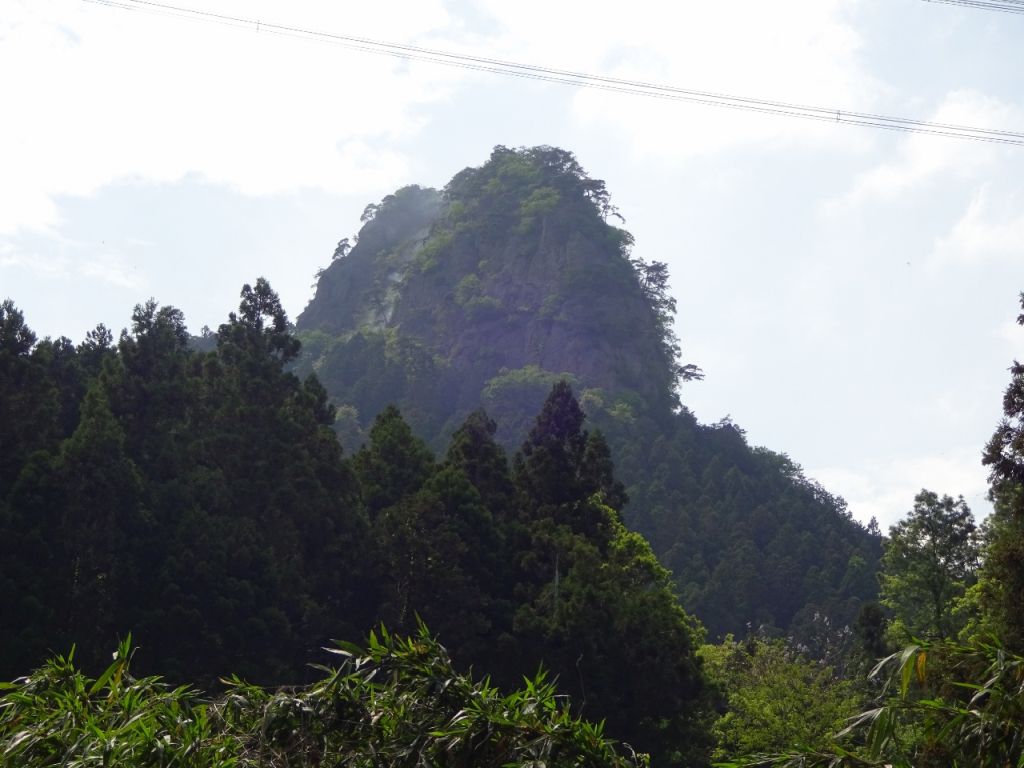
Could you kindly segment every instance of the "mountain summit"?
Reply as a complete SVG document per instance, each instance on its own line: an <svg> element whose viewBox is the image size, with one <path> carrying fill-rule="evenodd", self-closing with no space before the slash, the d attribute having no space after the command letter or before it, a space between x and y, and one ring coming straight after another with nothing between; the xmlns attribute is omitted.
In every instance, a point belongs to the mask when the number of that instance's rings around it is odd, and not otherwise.
<svg viewBox="0 0 1024 768"><path fill-rule="evenodd" d="M616 215L603 182L588 177L570 152L548 147L519 150L497 147L486 165L459 172L442 192L410 186L367 208L356 244L346 255L343 243L335 259L320 275L315 297L297 320L297 330L327 332L335 338L329 349L306 336L333 394L357 406L362 418L372 417L386 401L403 403L411 420L434 438L436 417L465 413L478 406L485 391L495 405L525 419L535 413L554 376L569 375L578 387L666 414L675 406L678 346L672 333L673 300L667 295L667 272L663 264L648 264L631 256L632 236L606 221ZM369 402L343 386L374 368L386 375L375 384L375 401ZM532 386L535 396L520 404L517 396Z"/></svg>
<svg viewBox="0 0 1024 768"><path fill-rule="evenodd" d="M470 412L482 405L499 424L498 438L508 446L518 446L555 381L570 381L592 425L603 430L630 496L624 521L647 536L664 563L673 569L681 598L715 634L764 625L810 637L822 635L821 616L850 623L862 601L873 598L879 539L852 520L843 502L809 480L788 457L747 445L743 431L730 422L701 426L680 401L679 382L701 375L695 366L681 364L666 265L634 256L632 235L610 221L621 222L603 182L589 177L569 151L550 147L514 149L498 146L484 165L459 172L442 191L408 185L365 209L354 246L342 239L330 264L318 276L315 296L296 322L304 346L299 368L317 373L339 410L338 433L348 448L359 446L374 415L395 403L415 430L434 446L441 446Z"/></svg>

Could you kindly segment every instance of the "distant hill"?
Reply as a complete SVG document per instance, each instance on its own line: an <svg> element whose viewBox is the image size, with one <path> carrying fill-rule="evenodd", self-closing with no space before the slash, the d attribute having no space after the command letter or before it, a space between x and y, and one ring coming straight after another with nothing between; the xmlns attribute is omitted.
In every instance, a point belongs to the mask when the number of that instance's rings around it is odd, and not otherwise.
<svg viewBox="0 0 1024 768"><path fill-rule="evenodd" d="M618 217L603 182L588 177L570 152L550 147L511 149L498 146L484 166L462 170L440 191L408 185L367 209L352 249L344 240L318 279L315 296L295 323L304 348L297 364L300 374L315 371L339 410L336 428L347 449L359 447L375 415L394 402L419 435L438 450L470 412L482 405L499 425L498 437L507 447L518 447L554 382L567 378L576 390L591 425L604 432L631 500L624 513L626 523L646 536L663 562L673 570L681 600L715 635L761 627L794 633L805 643L828 642L836 626L851 623L862 601L873 599L880 538L851 519L843 501L811 481L784 455L748 445L741 429L730 422L702 426L680 401L679 382L699 375L699 369L681 363L666 265L633 256L631 234L609 222Z"/></svg>

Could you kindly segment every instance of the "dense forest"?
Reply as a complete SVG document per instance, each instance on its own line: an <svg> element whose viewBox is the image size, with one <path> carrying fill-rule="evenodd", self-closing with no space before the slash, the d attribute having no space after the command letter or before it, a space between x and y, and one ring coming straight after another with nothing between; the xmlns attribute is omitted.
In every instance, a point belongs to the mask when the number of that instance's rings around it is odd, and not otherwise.
<svg viewBox="0 0 1024 768"><path fill-rule="evenodd" d="M923 489L886 536L856 524L844 506L783 455L749 446L736 424L700 425L680 400L700 369L682 361L664 265L636 258L604 187L562 150L497 148L486 165L461 172L441 193L409 186L368 209L354 246L343 240L295 329L266 279L243 287L239 306L216 331L190 336L181 311L152 300L138 306L120 337L100 325L82 341L38 339L12 299L0 306L0 680L0 765L281 766L355 765L748 766L1021 766L1024 740L1024 366L1014 363L1002 421L985 451L996 512L980 526L962 499Z"/></svg>
<svg viewBox="0 0 1024 768"><path fill-rule="evenodd" d="M348 449L357 449L377 412L396 403L417 434L439 452L471 411L483 406L498 425L497 440L511 452L521 444L553 383L563 379L573 383L590 424L603 432L630 502L621 510L626 524L646 537L662 563L671 569L679 597L715 637L746 632L748 624L814 642L822 616L842 625L853 623L862 604L876 599L880 536L854 522L843 502L812 481L787 456L747 445L742 429L727 420L715 425L701 425L681 402L682 388L702 375L697 365L683 362L666 264L637 256L630 233L608 222L619 220L603 182L590 178L570 153L550 146L516 150L498 146L484 166L462 170L440 191L407 186L366 209L359 234L341 241L330 264L319 274L315 296L297 320L297 335L305 344L295 370L316 373L339 411L337 432Z"/></svg>
<svg viewBox="0 0 1024 768"><path fill-rule="evenodd" d="M484 670L496 683L511 686L543 667L583 703L588 716L609 721L612 734L663 755L699 754L707 745L699 727L711 696L696 656L701 631L675 600L670 578L641 536L625 529L616 511L625 498L602 437L583 428L584 415L567 383L554 386L525 442L511 463L493 437L496 426L482 411L469 415L439 459L418 439L394 406L379 413L362 448L347 461L331 428L334 412L315 377L303 381L285 369L300 348L268 283L244 287L241 306L217 332L214 351L192 351L180 311L151 302L136 309L132 326L116 344L102 327L76 347L66 340L37 342L12 303L3 304L3 367L5 399L5 480L3 558L3 674L11 677L41 661L49 649L76 646L76 659L97 665L118 636L130 631L143 649L138 668L208 685L229 671L262 683L304 683L319 648L334 638L358 638L379 622L399 633L415 632L421 620L443 641L460 669ZM627 679L615 672L624 665L633 670Z"/></svg>

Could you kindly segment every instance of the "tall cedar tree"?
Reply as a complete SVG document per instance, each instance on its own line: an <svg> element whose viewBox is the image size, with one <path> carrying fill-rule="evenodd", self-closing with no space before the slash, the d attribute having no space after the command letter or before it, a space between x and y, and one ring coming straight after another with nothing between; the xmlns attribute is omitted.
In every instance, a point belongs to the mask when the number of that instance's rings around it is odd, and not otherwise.
<svg viewBox="0 0 1024 768"><path fill-rule="evenodd" d="M983 594L986 606L1006 646L1019 653L1024 653L1024 365L1015 359L1010 369L1011 379L1003 398L1003 418L985 449L983 463L990 468L990 496L995 506L992 522L992 539L986 552L984 588ZM1018 325L1024 325L1024 312L1017 317ZM1024 292L1019 299L1024 310Z"/></svg>
<svg viewBox="0 0 1024 768"><path fill-rule="evenodd" d="M489 670L494 656L494 642L510 625L508 602L501 599L504 539L502 517L507 515L511 495L507 469L494 466L495 459L505 460L488 437L477 433L472 419L457 434L456 460L437 467L427 447L413 435L397 408L390 407L377 417L366 444L352 461L361 484L364 503L373 521L378 568L374 582L378 596L377 617L393 630L412 633L422 619L450 650L460 666L482 665ZM498 518L462 467L474 473L484 492L497 502ZM502 473L508 489L502 493Z"/></svg>
<svg viewBox="0 0 1024 768"><path fill-rule="evenodd" d="M25 323L23 314L10 299L0 303L0 497L7 496L22 466L32 452L48 447L55 427L59 408L56 388L47 375L46 367L32 353L36 340L35 334Z"/></svg>
<svg viewBox="0 0 1024 768"><path fill-rule="evenodd" d="M359 481L364 507L370 518L374 519L385 509L419 490L434 470L434 459L424 442L415 436L397 408L393 405L385 408L376 418L369 434L369 441L353 458L353 468Z"/></svg>
<svg viewBox="0 0 1024 768"><path fill-rule="evenodd" d="M497 659L514 659L512 629L517 542L521 535L517 522L517 496L505 450L496 442L497 425L481 408L470 414L453 435L446 456L445 465L461 472L475 488L490 516L491 526L489 535L491 549L479 553L484 571L483 582L490 597L489 618L492 627L493 647L484 652L491 657L492 673L504 679L518 680L523 670L513 669ZM468 658L475 662L475 655Z"/></svg>
<svg viewBox="0 0 1024 768"><path fill-rule="evenodd" d="M660 566L643 537L627 531L607 501L623 499L622 487L615 481L604 441L583 431L583 413L567 382L556 383L516 461L516 480L521 496L525 548L516 557L520 568L515 627L526 663L542 663L559 675L560 684L589 716L608 719L610 733L652 753L656 765L694 765L706 760L709 744L700 722L706 703L705 679L695 652L701 634L697 624L680 608L674 596L670 574Z"/></svg>

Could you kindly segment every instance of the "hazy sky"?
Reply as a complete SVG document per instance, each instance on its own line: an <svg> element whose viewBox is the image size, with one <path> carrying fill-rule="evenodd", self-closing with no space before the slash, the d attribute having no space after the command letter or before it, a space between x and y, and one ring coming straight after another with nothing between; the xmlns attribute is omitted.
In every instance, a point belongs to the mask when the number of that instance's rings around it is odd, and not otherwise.
<svg viewBox="0 0 1024 768"><path fill-rule="evenodd" d="M356 232L363 207L407 183L441 186L462 167L484 163L493 145L556 145L572 150L592 176L604 179L643 257L670 263L685 361L703 366L707 379L686 386L682 399L705 422L731 415L753 442L788 454L831 491L846 497L855 516L890 524L906 513L920 487L964 497L978 513L988 510L980 451L998 421L1009 362L1024 355L1024 331L1013 324L1024 279L1024 148L904 134L579 89L363 53L328 44L72 0L0 0L0 296L13 298L38 334L80 338L99 321L119 330L128 323L133 305L151 296L183 309L193 331L223 322L243 283L267 276L294 318L310 299L314 272L328 262L338 239ZM711 91L927 120L1024 132L1024 17L915 0L737 0L727 3L386 0L358 3L264 0L180 0L179 4L268 22Z"/></svg>

